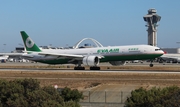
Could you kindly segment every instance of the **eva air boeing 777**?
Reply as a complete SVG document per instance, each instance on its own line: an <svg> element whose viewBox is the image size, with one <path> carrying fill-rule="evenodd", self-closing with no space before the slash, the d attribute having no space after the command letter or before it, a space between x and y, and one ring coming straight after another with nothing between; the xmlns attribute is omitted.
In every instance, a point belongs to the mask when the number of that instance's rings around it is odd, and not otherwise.
<svg viewBox="0 0 180 107"><path fill-rule="evenodd" d="M82 66L81 67L82 63L84 66L90 66L90 70L100 70L100 66L99 68L98 65L100 62L108 62L113 65L119 65L128 60L142 60L153 59L159 57L165 53L160 49L160 48L148 45L139 45L119 46L114 46L102 47L86 48L68 49L48 50L41 50L33 41L24 31L20 31L27 53L29 54L24 54L23 57L29 60L49 64L73 64L77 65L73 68L76 70L83 70L86 68ZM152 67L153 65L151 62L150 66Z"/></svg>

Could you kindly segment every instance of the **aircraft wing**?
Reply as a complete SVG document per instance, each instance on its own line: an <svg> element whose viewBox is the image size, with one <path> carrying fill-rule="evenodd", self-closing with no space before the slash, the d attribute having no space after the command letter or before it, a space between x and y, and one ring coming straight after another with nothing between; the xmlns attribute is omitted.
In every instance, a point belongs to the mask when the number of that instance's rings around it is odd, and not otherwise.
<svg viewBox="0 0 180 107"><path fill-rule="evenodd" d="M41 55L54 56L61 57L65 57L78 58L83 58L88 55L80 55L70 54L66 54L52 53L40 52L37 54ZM100 57L100 59L104 57L102 56L98 56L99 59Z"/></svg>
<svg viewBox="0 0 180 107"><path fill-rule="evenodd" d="M83 58L84 56L83 55L79 55L69 54L65 54L53 53L49 53L41 52L37 54L42 55L51 56L64 57L68 57L79 58Z"/></svg>

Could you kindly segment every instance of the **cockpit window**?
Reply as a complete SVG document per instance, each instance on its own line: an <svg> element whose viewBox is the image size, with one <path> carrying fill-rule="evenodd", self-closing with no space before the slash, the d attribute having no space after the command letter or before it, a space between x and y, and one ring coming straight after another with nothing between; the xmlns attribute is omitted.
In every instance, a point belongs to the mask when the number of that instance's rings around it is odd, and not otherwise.
<svg viewBox="0 0 180 107"><path fill-rule="evenodd" d="M155 49L155 51L160 51L162 49Z"/></svg>

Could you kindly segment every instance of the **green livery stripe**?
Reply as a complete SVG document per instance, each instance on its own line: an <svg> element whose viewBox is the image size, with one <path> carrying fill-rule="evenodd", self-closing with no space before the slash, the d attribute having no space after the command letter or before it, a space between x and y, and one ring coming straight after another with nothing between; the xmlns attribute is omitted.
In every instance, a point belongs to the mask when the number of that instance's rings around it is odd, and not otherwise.
<svg viewBox="0 0 180 107"><path fill-rule="evenodd" d="M161 56L163 54L138 54L140 55L136 54L138 55L128 55L114 56L104 56L106 57L100 60L102 62L115 61L119 61L134 60L141 60L154 59Z"/></svg>

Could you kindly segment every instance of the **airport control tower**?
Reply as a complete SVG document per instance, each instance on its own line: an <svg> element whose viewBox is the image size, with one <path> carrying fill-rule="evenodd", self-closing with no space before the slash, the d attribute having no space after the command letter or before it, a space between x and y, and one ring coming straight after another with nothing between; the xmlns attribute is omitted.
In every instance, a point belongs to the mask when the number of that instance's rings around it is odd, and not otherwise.
<svg viewBox="0 0 180 107"><path fill-rule="evenodd" d="M156 14L157 11L154 9L149 9L148 12L148 14L143 17L144 21L146 21L147 22L146 27L148 27L147 31L148 33L148 45L157 46L157 30L158 24L157 24L160 20L161 18L162 17Z"/></svg>

